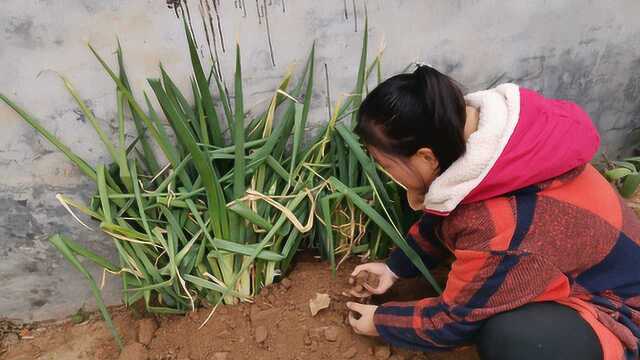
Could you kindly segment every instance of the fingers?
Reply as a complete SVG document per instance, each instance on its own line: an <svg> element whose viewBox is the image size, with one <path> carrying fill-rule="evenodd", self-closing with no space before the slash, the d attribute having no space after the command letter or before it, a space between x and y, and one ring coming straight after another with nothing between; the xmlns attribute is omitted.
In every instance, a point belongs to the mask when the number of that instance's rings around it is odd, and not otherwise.
<svg viewBox="0 0 640 360"><path fill-rule="evenodd" d="M377 287L373 287L367 283L363 283L362 286L370 293L378 295L383 294L392 286L394 282L391 280L385 277L380 277L379 283L378 283Z"/></svg>
<svg viewBox="0 0 640 360"><path fill-rule="evenodd" d="M362 264L357 266L356 266L350 276L352 277L356 277L361 271L366 270L366 268L368 264Z"/></svg>
<svg viewBox="0 0 640 360"><path fill-rule="evenodd" d="M358 291L351 289L353 290L349 290L349 294L352 296L359 298L365 298L371 296L371 293L367 291Z"/></svg>
<svg viewBox="0 0 640 360"><path fill-rule="evenodd" d="M362 304L355 302L347 302L346 304L347 308L358 313L358 314L362 314L362 312L365 308L366 310L367 305Z"/></svg>
<svg viewBox="0 0 640 360"><path fill-rule="evenodd" d="M352 285L355 283L355 278L363 269L363 265L367 265L365 264L361 265L359 265L355 267L348 280L348 283Z"/></svg>
<svg viewBox="0 0 640 360"><path fill-rule="evenodd" d="M353 329L356 334L360 334L358 327L358 320L354 317L353 312L350 311L348 315L348 320L350 325Z"/></svg>
<svg viewBox="0 0 640 360"><path fill-rule="evenodd" d="M362 285L369 293L378 295L383 294L386 290L379 283L379 286L375 288L366 283L363 283Z"/></svg>

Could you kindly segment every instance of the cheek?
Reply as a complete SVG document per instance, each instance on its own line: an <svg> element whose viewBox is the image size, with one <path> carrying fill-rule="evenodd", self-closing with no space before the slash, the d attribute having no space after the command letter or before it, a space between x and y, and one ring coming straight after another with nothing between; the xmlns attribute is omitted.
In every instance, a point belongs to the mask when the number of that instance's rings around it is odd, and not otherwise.
<svg viewBox="0 0 640 360"><path fill-rule="evenodd" d="M426 189L425 190L423 181L415 176L411 176L407 178L406 182L406 186L407 188L415 191L424 193Z"/></svg>
<svg viewBox="0 0 640 360"><path fill-rule="evenodd" d="M421 179L415 174L407 170L403 169L397 169L393 175L398 181L402 184L409 190L418 191L424 191L424 185Z"/></svg>

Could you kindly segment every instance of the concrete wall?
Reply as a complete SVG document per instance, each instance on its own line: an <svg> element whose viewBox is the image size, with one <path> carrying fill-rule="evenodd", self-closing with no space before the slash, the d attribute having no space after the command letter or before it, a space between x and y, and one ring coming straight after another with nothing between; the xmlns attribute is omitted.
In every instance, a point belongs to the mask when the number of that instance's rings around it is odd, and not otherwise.
<svg viewBox="0 0 640 360"><path fill-rule="evenodd" d="M370 21L370 56L385 44L384 75L393 74L415 59L428 62L462 82L470 90L480 89L494 81L512 81L541 90L545 95L571 99L584 106L596 121L605 141L603 149L613 154L631 128L640 127L640 25L637 20L640 4L637 0L601 1L571 0L542 1L442 0L423 1L415 0L393 1L371 0L366 3ZM96 136L53 71L67 75L107 129L114 130L115 89L84 45L89 42L112 63L116 35L120 37L133 86L138 90L146 88L145 77L156 77L160 60L185 89L189 70L181 24L163 0L146 1L102 0L0 0L0 91L25 106L68 145L93 164L108 159ZM65 232L101 254L113 256L111 240L78 226L55 200L56 192L85 199L94 189L69 162L4 105L0 106L0 316L34 320L64 316L93 301L85 282L45 240L51 232ZM360 49L365 7L364 0L285 1L279 0L241 0L247 9L238 8L235 1L221 0L218 8L225 52L216 28L217 50L227 77L231 76L233 43L237 37L242 47L248 104L264 103L289 65L303 62L313 41L317 39L318 67L313 123L323 122L327 118L324 63L328 68L332 101L353 87ZM189 0L191 18L201 44L206 44L196 0ZM110 279L104 291L109 303L118 302L117 281ZM266 8L266 17L256 14L259 7ZM266 25L267 16L272 46L270 50ZM208 55L208 47L202 46L202 54Z"/></svg>

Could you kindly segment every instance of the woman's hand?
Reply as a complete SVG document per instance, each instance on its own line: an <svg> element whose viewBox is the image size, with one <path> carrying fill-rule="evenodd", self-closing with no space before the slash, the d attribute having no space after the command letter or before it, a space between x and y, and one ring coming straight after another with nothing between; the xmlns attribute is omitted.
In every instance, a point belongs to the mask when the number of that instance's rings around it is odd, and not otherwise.
<svg viewBox="0 0 640 360"><path fill-rule="evenodd" d="M355 283L355 279L359 273L365 271L373 274L378 277L378 283L377 287L373 287L366 282L362 284L363 289L361 291L351 290L350 294L359 298L365 298L375 294L377 295L385 293L395 282L398 278L389 268L385 263L377 262L373 262L356 266L350 277L349 281L351 284Z"/></svg>
<svg viewBox="0 0 640 360"><path fill-rule="evenodd" d="M346 306L350 311L348 316L349 322L356 334L370 336L377 336L379 335L375 326L373 319L377 306L373 305L367 305L354 302L347 302Z"/></svg>

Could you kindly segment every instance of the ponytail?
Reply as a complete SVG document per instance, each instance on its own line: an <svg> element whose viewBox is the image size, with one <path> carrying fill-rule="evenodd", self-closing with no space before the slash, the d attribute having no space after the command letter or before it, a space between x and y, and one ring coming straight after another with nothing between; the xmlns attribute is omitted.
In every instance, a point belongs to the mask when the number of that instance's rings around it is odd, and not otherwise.
<svg viewBox="0 0 640 360"><path fill-rule="evenodd" d="M355 131L364 143L373 146L386 153L408 157L413 155L421 148L430 148L439 162L441 171L445 170L457 159L464 154L466 148L464 136L464 129L466 114L466 106L462 92L454 80L427 65L418 65L414 73L397 75L386 80L369 93L360 106Z"/></svg>

